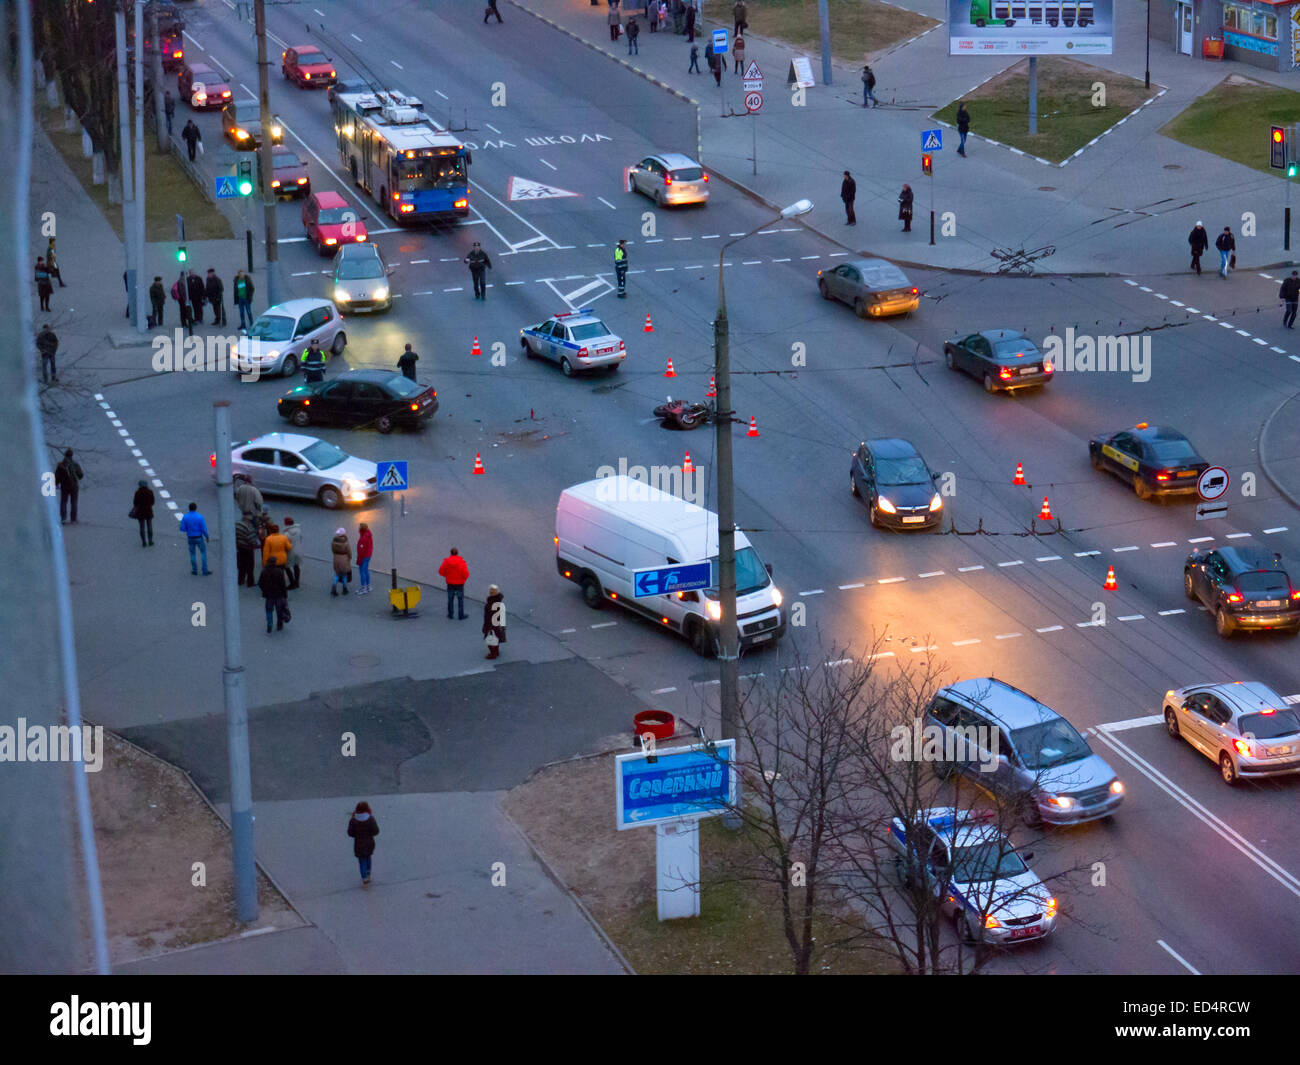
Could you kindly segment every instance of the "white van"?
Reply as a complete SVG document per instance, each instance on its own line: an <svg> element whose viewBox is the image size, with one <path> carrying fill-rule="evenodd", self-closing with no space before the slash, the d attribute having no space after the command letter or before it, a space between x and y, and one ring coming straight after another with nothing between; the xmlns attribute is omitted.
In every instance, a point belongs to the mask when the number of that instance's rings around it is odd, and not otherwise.
<svg viewBox="0 0 1300 1065"><path fill-rule="evenodd" d="M633 592L633 571L679 563L715 561L718 553L718 515L639 480L624 475L599 478L568 488L561 493L556 516L557 569L562 576L580 585L587 604L597 610L609 599L686 638L699 655L708 656L718 653L716 629L720 611L716 588L635 599ZM743 532L735 532L737 604L741 649L775 642L784 634L786 622L781 609L782 598L767 568Z"/></svg>

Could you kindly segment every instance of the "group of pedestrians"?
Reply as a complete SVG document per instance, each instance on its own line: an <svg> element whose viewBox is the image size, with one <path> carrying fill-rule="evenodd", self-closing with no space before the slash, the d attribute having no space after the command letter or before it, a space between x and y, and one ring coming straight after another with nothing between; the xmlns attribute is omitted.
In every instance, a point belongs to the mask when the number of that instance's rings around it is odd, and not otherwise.
<svg viewBox="0 0 1300 1065"><path fill-rule="evenodd" d="M224 301L224 283L213 268L208 268L205 280L193 269L181 271L170 292L171 298L177 303L182 327L192 331L193 326L203 324L204 307L209 305L212 324L219 327L228 324ZM247 319L251 325L251 300L254 286L243 270L238 270L235 282L236 303L240 310L241 327ZM149 322L150 327L161 327L163 323L163 284L161 276L155 276L149 293L153 312Z"/></svg>
<svg viewBox="0 0 1300 1065"><path fill-rule="evenodd" d="M855 209L856 183L849 170L844 170L840 196L845 208L846 216L846 225L853 226L857 224ZM903 232L910 232L913 213L913 192L908 184L904 184L898 199L899 207L899 219L903 221Z"/></svg>
<svg viewBox="0 0 1300 1065"><path fill-rule="evenodd" d="M438 573L446 582L447 596L447 619L467 620L464 604L464 590L469 578L468 564L457 548L453 546L440 565ZM482 633L487 649L486 659L497 659L500 654L500 645L506 642L506 614L503 596L498 585L490 584L484 606Z"/></svg>

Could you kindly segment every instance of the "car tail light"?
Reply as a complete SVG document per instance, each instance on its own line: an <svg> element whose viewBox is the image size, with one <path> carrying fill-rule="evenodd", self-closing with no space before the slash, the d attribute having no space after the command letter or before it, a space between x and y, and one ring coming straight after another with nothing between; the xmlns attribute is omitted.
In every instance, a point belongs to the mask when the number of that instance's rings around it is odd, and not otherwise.
<svg viewBox="0 0 1300 1065"><path fill-rule="evenodd" d="M363 242L367 240L367 234L359 234L354 238L358 242Z"/></svg>
<svg viewBox="0 0 1300 1065"><path fill-rule="evenodd" d="M337 242L336 238L330 237L326 237L324 243L328 246L332 246L338 243Z"/></svg>
<svg viewBox="0 0 1300 1065"><path fill-rule="evenodd" d="M1290 594L1290 598L1294 600L1300 600L1300 590L1292 589Z"/></svg>
<svg viewBox="0 0 1300 1065"><path fill-rule="evenodd" d="M1168 481L1170 478L1170 471L1161 471L1156 474L1156 479L1159 481Z"/></svg>
<svg viewBox="0 0 1300 1065"><path fill-rule="evenodd" d="M621 340L620 341L618 346L618 350L623 351L625 350L625 342ZM1300 593L1297 593L1296 597L1300 599Z"/></svg>
<svg viewBox="0 0 1300 1065"><path fill-rule="evenodd" d="M553 537L553 543L557 548L558 546L558 535L554 536ZM568 575L566 572L566 576Z"/></svg>
<svg viewBox="0 0 1300 1065"><path fill-rule="evenodd" d="M278 180L273 180L272 185L273 188L278 188L281 186L281 182Z"/></svg>
<svg viewBox="0 0 1300 1065"><path fill-rule="evenodd" d="M414 212L414 204L405 204L405 203L401 205L400 204L399 213L410 213Z"/></svg>
<svg viewBox="0 0 1300 1065"><path fill-rule="evenodd" d="M419 411L419 403L412 403L409 405L411 411Z"/></svg>
<svg viewBox="0 0 1300 1065"><path fill-rule="evenodd" d="M1052 374L1054 371L1054 367L1050 361L1045 360L1042 364L1042 372L1046 374Z"/></svg>
<svg viewBox="0 0 1300 1065"><path fill-rule="evenodd" d="M708 183L709 179L709 178L706 172L704 175L703 173L702 179L704 183Z"/></svg>
<svg viewBox="0 0 1300 1065"><path fill-rule="evenodd" d="M396 192L392 194L392 199L397 202L401 197L400 193Z"/></svg>
<svg viewBox="0 0 1300 1065"><path fill-rule="evenodd" d="M1046 916L1051 917L1056 916L1058 908L1058 900L1054 897L1049 897L1046 901Z"/></svg>
<svg viewBox="0 0 1300 1065"><path fill-rule="evenodd" d="M1149 428L1149 424L1145 422L1141 422L1134 427L1139 430L1144 430Z"/></svg>
<svg viewBox="0 0 1300 1065"><path fill-rule="evenodd" d="M215 452L210 454L210 464L213 469L217 468L216 467L216 457Z"/></svg>
<svg viewBox="0 0 1300 1065"><path fill-rule="evenodd" d="M1239 603L1243 601L1243 596L1239 591L1229 592L1226 598L1229 603Z"/></svg>
<svg viewBox="0 0 1300 1065"><path fill-rule="evenodd" d="M614 592L609 592L609 597L612 599L616 599L618 598L618 594Z"/></svg>
<svg viewBox="0 0 1300 1065"><path fill-rule="evenodd" d="M1001 927L1000 923L991 913L984 918L984 929L995 929Z"/></svg>
<svg viewBox="0 0 1300 1065"><path fill-rule="evenodd" d="M173 58L179 59L183 57L183 51L179 50L173 51Z"/></svg>
<svg viewBox="0 0 1300 1065"><path fill-rule="evenodd" d="M915 296L915 295L919 295L919 290L916 286L911 289L911 294Z"/></svg>
<svg viewBox="0 0 1300 1065"><path fill-rule="evenodd" d="M664 184L666 187L672 185L672 179L670 174L665 173L664 178Z"/></svg>
<svg viewBox="0 0 1300 1065"><path fill-rule="evenodd" d="M1233 746L1237 753L1246 756L1251 756L1251 747L1248 741L1241 739L1237 739L1233 741Z"/></svg>
<svg viewBox="0 0 1300 1065"><path fill-rule="evenodd" d="M1008 368L1004 368L999 371L999 377L1004 380L1012 378L1012 371Z"/></svg>
<svg viewBox="0 0 1300 1065"><path fill-rule="evenodd" d="M468 207L468 198L455 201L454 207L458 209Z"/></svg>
<svg viewBox="0 0 1300 1065"><path fill-rule="evenodd" d="M589 353L587 347L581 347L577 354L577 357L582 358L587 358Z"/></svg>
<svg viewBox="0 0 1300 1065"><path fill-rule="evenodd" d="M436 389L431 392L433 398L436 398L437 394Z"/></svg>
<svg viewBox="0 0 1300 1065"><path fill-rule="evenodd" d="M304 406L308 406L310 405L310 401L309 399L305 399L302 401Z"/></svg>

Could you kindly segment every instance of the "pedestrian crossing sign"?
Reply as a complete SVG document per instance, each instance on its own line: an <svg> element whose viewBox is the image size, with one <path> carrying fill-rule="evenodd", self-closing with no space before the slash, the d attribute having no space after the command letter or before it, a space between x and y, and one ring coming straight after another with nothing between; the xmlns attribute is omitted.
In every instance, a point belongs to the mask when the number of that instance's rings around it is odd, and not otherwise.
<svg viewBox="0 0 1300 1065"><path fill-rule="evenodd" d="M923 130L923 141L922 150L928 152L942 150L942 129Z"/></svg>
<svg viewBox="0 0 1300 1065"><path fill-rule="evenodd" d="M232 198L237 198L239 194L234 177L227 175L215 176L214 186L215 198L219 199Z"/></svg>
<svg viewBox="0 0 1300 1065"><path fill-rule="evenodd" d="M407 468L407 461L402 461L377 462L377 487L379 492L405 491L409 487Z"/></svg>

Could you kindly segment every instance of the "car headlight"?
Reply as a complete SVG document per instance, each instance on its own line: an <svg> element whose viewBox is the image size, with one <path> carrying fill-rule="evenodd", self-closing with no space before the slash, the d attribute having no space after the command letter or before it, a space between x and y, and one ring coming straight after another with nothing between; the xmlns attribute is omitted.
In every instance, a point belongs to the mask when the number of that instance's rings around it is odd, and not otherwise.
<svg viewBox="0 0 1300 1065"><path fill-rule="evenodd" d="M336 302L345 303L350 302L351 298L350 293L341 287L336 287L334 291L334 298Z"/></svg>
<svg viewBox="0 0 1300 1065"><path fill-rule="evenodd" d="M883 511L891 514L896 513L896 507L891 501L884 497L879 497L877 501L878 508Z"/></svg>
<svg viewBox="0 0 1300 1065"><path fill-rule="evenodd" d="M771 592L773 600L776 606L781 606L783 602L783 597L780 591L777 587L773 586Z"/></svg>
<svg viewBox="0 0 1300 1065"><path fill-rule="evenodd" d="M706 611L709 617L715 621L720 621L722 614L721 605L718 600L710 599L706 601Z"/></svg>
<svg viewBox="0 0 1300 1065"><path fill-rule="evenodd" d="M1058 900L1054 897L1047 897L1045 904L1045 913L1048 918L1052 918L1057 915L1058 907Z"/></svg>
<svg viewBox="0 0 1300 1065"><path fill-rule="evenodd" d="M377 300L386 300L389 295L389 290L387 285L381 285L376 287L374 294L374 298Z"/></svg>
<svg viewBox="0 0 1300 1065"><path fill-rule="evenodd" d="M1110 784L1110 791L1112 794L1119 795L1124 793L1124 785L1117 779Z"/></svg>
<svg viewBox="0 0 1300 1065"><path fill-rule="evenodd" d="M1075 800L1071 797L1067 795L1045 795L1048 804L1062 810L1067 810L1071 808L1075 805Z"/></svg>
<svg viewBox="0 0 1300 1065"><path fill-rule="evenodd" d="M939 493L935 493L932 498L929 505L929 510L932 512L940 510L943 505L942 499Z"/></svg>

